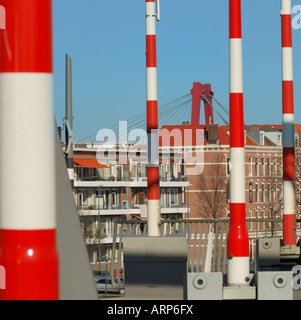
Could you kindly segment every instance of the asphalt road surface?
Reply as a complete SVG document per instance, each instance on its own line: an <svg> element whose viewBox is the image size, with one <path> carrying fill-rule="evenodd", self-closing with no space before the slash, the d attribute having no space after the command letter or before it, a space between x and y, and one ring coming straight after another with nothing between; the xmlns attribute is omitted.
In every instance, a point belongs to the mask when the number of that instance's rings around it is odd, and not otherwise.
<svg viewBox="0 0 301 320"><path fill-rule="evenodd" d="M125 300L125 295L110 293L104 294L106 293L100 293L98 294L99 300Z"/></svg>

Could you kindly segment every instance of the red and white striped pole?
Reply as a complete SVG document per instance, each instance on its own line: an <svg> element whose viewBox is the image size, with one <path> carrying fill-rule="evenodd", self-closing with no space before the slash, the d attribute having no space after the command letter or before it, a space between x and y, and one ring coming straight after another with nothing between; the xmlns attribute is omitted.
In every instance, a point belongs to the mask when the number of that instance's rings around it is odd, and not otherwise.
<svg viewBox="0 0 301 320"><path fill-rule="evenodd" d="M147 170L148 182L148 199L147 203L148 221L148 236L160 236L161 213L160 212L160 197L159 174L159 160L158 137L158 113L157 90L157 79L156 44L156 20L158 17L156 13L155 0L146 0L146 51L147 95L147 123L148 145L148 166Z"/></svg>
<svg viewBox="0 0 301 320"><path fill-rule="evenodd" d="M284 208L283 215L283 242L287 245L296 245L296 210L295 187L295 161L294 138L294 105L293 82L293 65L292 42L291 8L291 0L281 0L281 14L282 36L282 94L283 116L282 121L283 127L282 131L283 135L283 204Z"/></svg>
<svg viewBox="0 0 301 320"><path fill-rule="evenodd" d="M55 180L55 131L53 107L53 87L52 42L52 0L0 0L0 4L6 9L6 30L0 30L0 151L1 155L0 172L0 265L4 267L6 275L6 289L0 291L1 299L12 300L54 300L59 298L58 263L58 256L56 246L56 203Z"/></svg>
<svg viewBox="0 0 301 320"><path fill-rule="evenodd" d="M242 51L241 14L241 0L230 0L229 6L230 40L230 134L230 227L228 237L228 268L227 281L229 286L236 286L247 285L249 270L249 243L248 234L246 228L245 205L245 161L244 138L244 121L243 98L243 74Z"/></svg>

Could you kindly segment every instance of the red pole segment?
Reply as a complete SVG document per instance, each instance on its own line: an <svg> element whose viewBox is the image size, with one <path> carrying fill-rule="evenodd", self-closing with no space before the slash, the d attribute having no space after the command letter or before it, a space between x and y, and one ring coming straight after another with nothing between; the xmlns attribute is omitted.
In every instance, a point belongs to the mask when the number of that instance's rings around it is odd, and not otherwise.
<svg viewBox="0 0 301 320"><path fill-rule="evenodd" d="M283 116L282 121L283 127L282 131L283 135L283 205L284 209L283 214L283 242L287 245L296 245L296 210L295 187L295 161L294 138L294 104L293 81L293 65L292 42L291 9L291 0L281 0L281 15L282 37L282 94Z"/></svg>
<svg viewBox="0 0 301 320"><path fill-rule="evenodd" d="M147 186L148 190L147 213L148 211L148 236L160 236L161 232L160 229L161 221L160 202L159 169L158 129L158 113L157 90L157 79L156 44L156 17L157 19L155 4L155 0L146 0L146 61L147 83L147 123L148 145L148 166L147 171L148 181Z"/></svg>
<svg viewBox="0 0 301 320"><path fill-rule="evenodd" d="M248 285L249 265L249 240L246 228L245 207L245 161L244 138L243 88L242 40L241 29L241 4L240 0L230 0L229 4L230 40L230 134L230 227L227 241L228 259L228 268L227 281L229 286L235 286Z"/></svg>
<svg viewBox="0 0 301 320"><path fill-rule="evenodd" d="M55 127L53 121L53 92L52 37L52 0L0 0L0 5L4 7L6 12L6 29L0 31L0 148L1 155L0 170L1 179L0 184L0 265L4 267L6 278L6 289L0 291L0 299L26 300L59 299L58 256L56 246L56 206L55 183Z"/></svg>

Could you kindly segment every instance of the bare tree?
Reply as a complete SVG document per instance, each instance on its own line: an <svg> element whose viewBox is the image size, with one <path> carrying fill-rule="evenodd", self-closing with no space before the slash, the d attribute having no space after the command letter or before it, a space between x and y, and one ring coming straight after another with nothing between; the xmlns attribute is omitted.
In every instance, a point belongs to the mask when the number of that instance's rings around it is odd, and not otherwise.
<svg viewBox="0 0 301 320"><path fill-rule="evenodd" d="M220 218L225 216L225 209L228 205L227 198L228 200L228 177L226 174L227 166L225 162L223 163L223 155L216 155L210 165L205 166L203 173L199 175L197 184L199 191L197 194L199 202L199 208L201 217L205 218L214 219L212 224L211 222L208 236L208 247L206 253L206 257L205 270L211 270L214 257L216 258L217 251L212 247L214 238L217 241L218 234L223 234L221 228L216 219Z"/></svg>
<svg viewBox="0 0 301 320"><path fill-rule="evenodd" d="M198 182L198 189L201 190L197 193L200 204L201 216L205 218L211 218L215 219L219 218L223 216L225 212L225 206L229 204L227 204L227 182L228 178L226 175L226 165L222 163L223 158L221 155L217 155L210 166L206 166L203 172L199 177Z"/></svg>
<svg viewBox="0 0 301 320"><path fill-rule="evenodd" d="M280 184L282 185L280 181L279 183L276 179L272 179L272 194L269 198L266 207L268 210L269 214L268 219L272 219L271 223L265 224L266 234L270 233L270 237L273 238L275 237L280 227L280 223L275 221L273 221L280 217L281 213L281 209L283 205L282 195L281 190L277 189L277 185Z"/></svg>
<svg viewBox="0 0 301 320"><path fill-rule="evenodd" d="M96 224L96 220L95 217L88 217L80 216L80 220L82 229L83 236L85 241L88 246L88 251L92 253L98 251L98 260L99 266L100 268L101 241L105 236L105 231L104 224L100 223L100 221L99 220Z"/></svg>
<svg viewBox="0 0 301 320"><path fill-rule="evenodd" d="M272 221L268 223L264 224L265 228L266 235L270 234L270 238L274 238L280 229L280 223L275 221L275 220L281 216L281 210L283 206L283 183L282 179L283 171L283 162L280 156L277 160L277 165L275 165L273 170L267 178L268 184L267 196L266 203L266 208L269 214L267 219L272 219Z"/></svg>

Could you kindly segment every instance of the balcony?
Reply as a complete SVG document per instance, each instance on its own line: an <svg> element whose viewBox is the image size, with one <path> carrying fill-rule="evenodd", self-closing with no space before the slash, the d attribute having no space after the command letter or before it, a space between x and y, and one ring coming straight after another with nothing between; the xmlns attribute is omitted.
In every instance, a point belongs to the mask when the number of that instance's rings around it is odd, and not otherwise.
<svg viewBox="0 0 301 320"><path fill-rule="evenodd" d="M107 215L112 216L116 215L137 214L141 214L141 209L139 205L133 205L125 204L123 205L106 205L97 207L97 206L82 207L78 207L78 214L81 216L95 216L99 215L103 216Z"/></svg>
<svg viewBox="0 0 301 320"><path fill-rule="evenodd" d="M119 165L114 165L102 167L84 167L75 165L74 168L75 172L74 177L74 186L77 187L125 187L147 187L146 163L138 167L136 166L133 170ZM160 176L160 187L183 187L188 186L189 183L187 177L177 177L181 173L177 171L174 175L172 172L163 172Z"/></svg>
<svg viewBox="0 0 301 320"><path fill-rule="evenodd" d="M97 206L83 207L77 207L79 216L95 216L99 215L104 216L117 216L130 214L133 215L141 215L146 210L146 205L133 205L126 204L122 205L116 205L112 206L110 205L97 208ZM161 214L176 214L178 213L183 214L187 213L189 209L188 210L187 204L179 204L169 205L163 204L165 205L161 205Z"/></svg>
<svg viewBox="0 0 301 320"><path fill-rule="evenodd" d="M109 179L105 179L101 177L97 176L88 176L82 177L76 176L76 179L74 181L74 187L95 187L93 188L101 187L147 187L147 177L127 177L117 178L113 177ZM160 177L160 187L184 187L189 185L189 181L186 177L174 178L176 177L169 178L171 177Z"/></svg>

